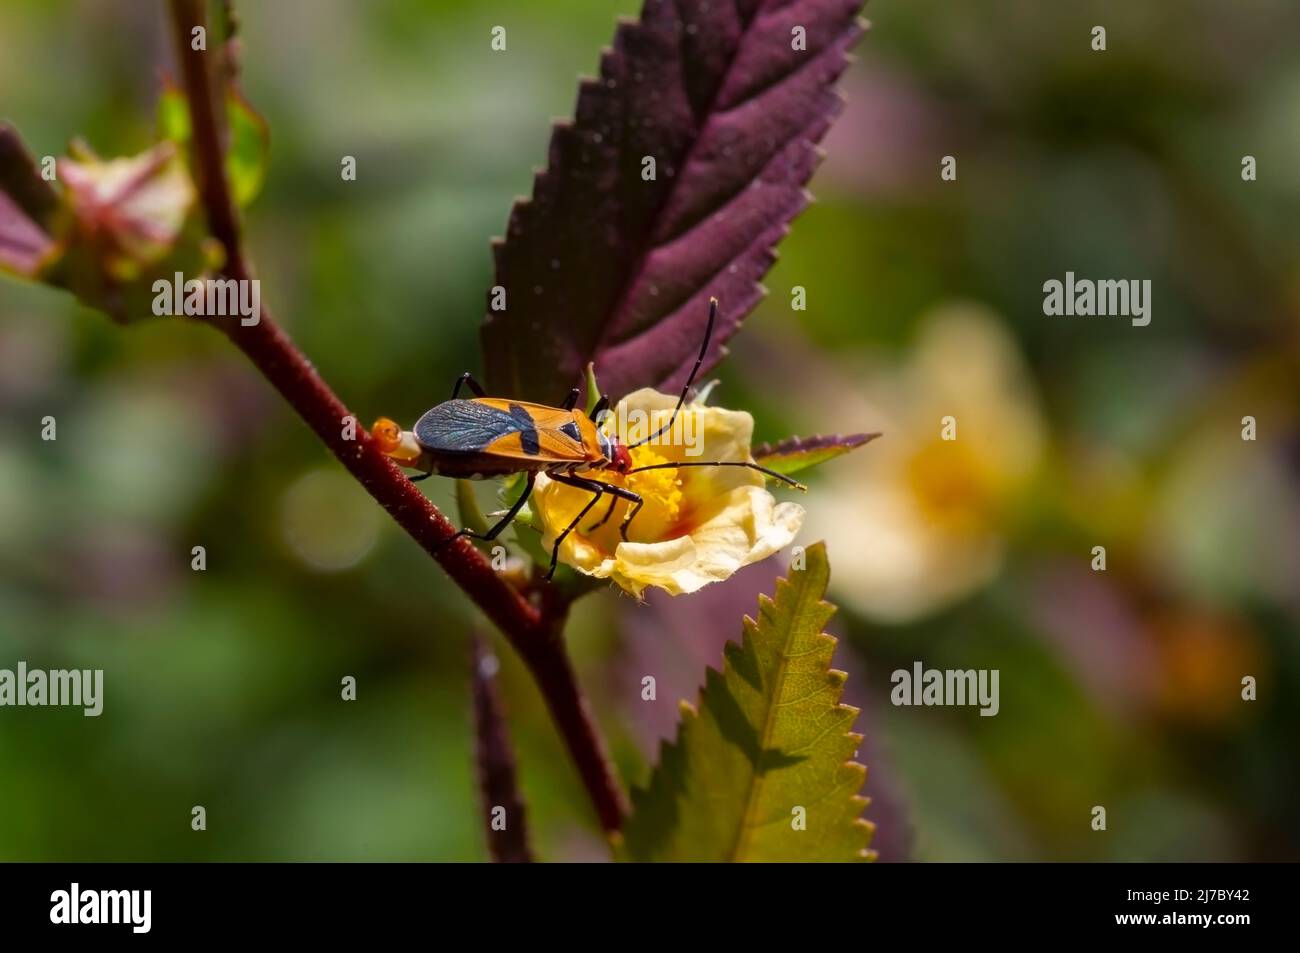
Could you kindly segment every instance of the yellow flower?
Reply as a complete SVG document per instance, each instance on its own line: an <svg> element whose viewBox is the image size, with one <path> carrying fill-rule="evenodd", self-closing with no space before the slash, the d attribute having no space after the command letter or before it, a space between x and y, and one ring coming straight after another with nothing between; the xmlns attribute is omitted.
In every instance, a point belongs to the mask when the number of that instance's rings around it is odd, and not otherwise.
<svg viewBox="0 0 1300 953"><path fill-rule="evenodd" d="M599 480L624 487L642 496L645 505L629 526L628 541L621 540L620 525L631 504L618 499L610 512L609 495L601 498L560 545L559 560L590 576L610 579L639 599L648 587L658 587L674 595L696 591L778 551L792 541L803 523L804 508L792 502L777 502L766 490L762 473L742 467L693 467L645 471L624 476L609 469L592 475ZM673 429L652 443L631 450L634 468L672 461L752 461L750 450L753 421L748 413L687 403ZM533 494L533 507L543 526L543 547L549 551L559 536L591 499L590 493L541 476ZM644 388L626 397L614 410L611 420L633 425L631 432L618 435L635 439L668 422L677 398Z"/></svg>
<svg viewBox="0 0 1300 953"><path fill-rule="evenodd" d="M864 615L889 622L908 621L934 613L987 584L1001 569L1011 514L1032 483L1044 454L1045 433L1036 395L1015 342L996 315L977 305L950 303L922 319L914 351L894 369L878 368L867 374L866 405L854 405L852 394L843 400L852 428L884 431L885 436L857 468L832 468L825 479L810 532L855 540L859 545L837 549L836 575L840 597ZM831 419L831 429L843 422Z"/></svg>

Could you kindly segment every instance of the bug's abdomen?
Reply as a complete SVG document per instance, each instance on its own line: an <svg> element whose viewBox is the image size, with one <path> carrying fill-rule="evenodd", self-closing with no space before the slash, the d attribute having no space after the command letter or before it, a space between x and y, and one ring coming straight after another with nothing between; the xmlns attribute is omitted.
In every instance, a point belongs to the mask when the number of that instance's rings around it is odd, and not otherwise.
<svg viewBox="0 0 1300 953"><path fill-rule="evenodd" d="M546 470L549 466L546 461L527 462L485 454L469 454L426 450L416 467L439 476L460 479L491 479L521 472Z"/></svg>

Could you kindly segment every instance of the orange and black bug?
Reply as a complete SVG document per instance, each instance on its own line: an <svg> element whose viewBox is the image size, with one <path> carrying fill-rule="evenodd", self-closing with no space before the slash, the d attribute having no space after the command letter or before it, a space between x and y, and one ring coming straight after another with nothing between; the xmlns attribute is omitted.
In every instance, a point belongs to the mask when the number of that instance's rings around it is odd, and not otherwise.
<svg viewBox="0 0 1300 953"><path fill-rule="evenodd" d="M590 530L608 521L618 498L631 504L619 528L626 541L629 526L643 505L642 497L627 488L579 475L607 470L623 475L657 469L712 466L744 467L758 471L803 491L804 485L755 463L739 461L701 461L673 462L634 467L630 451L666 433L675 423L706 354L716 318L718 302L712 298L701 350L668 422L649 435L629 445L603 432L598 425L610 402L604 394L588 415L575 409L581 392L574 387L560 407L489 397L468 371L457 379L451 398L421 415L412 432L404 432L392 421L382 417L371 430L381 449L404 466L425 471L413 482L435 475L468 479L489 479L522 472L527 474L523 491L502 518L483 535L464 528L446 541L465 536L492 541L505 529L527 501L540 471L558 482L591 492L592 498L554 542L547 579L555 573L560 545L605 494L611 495L609 511ZM459 398L463 386L474 392L474 398Z"/></svg>

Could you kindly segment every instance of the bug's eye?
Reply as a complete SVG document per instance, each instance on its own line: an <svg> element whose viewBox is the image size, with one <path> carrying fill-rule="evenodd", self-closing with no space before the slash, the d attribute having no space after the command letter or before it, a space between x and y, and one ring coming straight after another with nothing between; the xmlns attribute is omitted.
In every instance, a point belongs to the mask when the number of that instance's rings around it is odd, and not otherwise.
<svg viewBox="0 0 1300 953"><path fill-rule="evenodd" d="M397 423L387 418L379 418L371 429L371 434L382 452L390 454L399 448L401 441L401 430Z"/></svg>

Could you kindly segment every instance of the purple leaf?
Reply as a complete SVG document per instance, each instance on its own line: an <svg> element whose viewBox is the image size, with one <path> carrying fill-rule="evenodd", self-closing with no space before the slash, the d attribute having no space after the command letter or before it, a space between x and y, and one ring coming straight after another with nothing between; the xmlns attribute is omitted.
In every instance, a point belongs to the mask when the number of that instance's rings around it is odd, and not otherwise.
<svg viewBox="0 0 1300 953"><path fill-rule="evenodd" d="M0 269L7 270L28 278L34 277L39 270L42 261L54 244L53 240L32 221L25 214L4 192L0 192Z"/></svg>
<svg viewBox="0 0 1300 953"><path fill-rule="evenodd" d="M880 436L880 433L845 435L819 435L805 438L794 436L773 444L764 444L754 449L752 454L755 461L772 470L787 475L812 467L863 445Z"/></svg>
<svg viewBox="0 0 1300 953"><path fill-rule="evenodd" d="M698 350L711 294L721 300L718 326L704 370L718 363L724 343L764 293L758 282L774 260L773 248L808 201L806 185L820 156L816 146L843 102L832 86L847 64L847 51L862 33L858 0L647 0L640 21L621 23L601 62L599 78L581 83L574 121L557 124L551 139L548 168L536 175L533 198L515 204L504 239L495 242L496 283L506 290L506 309L488 313L481 331L487 380L493 393L537 400L555 399L579 382L587 362L595 360L602 385L616 398L642 386L680 388ZM655 178L646 179L652 158Z"/></svg>
<svg viewBox="0 0 1300 953"><path fill-rule="evenodd" d="M12 126L0 122L0 268L32 278L55 243L49 232L58 204L58 195L39 174L35 162Z"/></svg>

